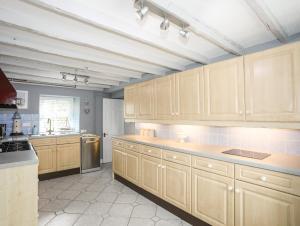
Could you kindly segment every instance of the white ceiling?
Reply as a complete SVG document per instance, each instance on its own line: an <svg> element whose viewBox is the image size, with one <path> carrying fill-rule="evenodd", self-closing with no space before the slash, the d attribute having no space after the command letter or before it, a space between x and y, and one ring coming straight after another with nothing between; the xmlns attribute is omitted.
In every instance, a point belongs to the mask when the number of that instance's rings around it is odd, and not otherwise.
<svg viewBox="0 0 300 226"><path fill-rule="evenodd" d="M180 28L172 23L168 31L164 32L159 29L162 18L149 12L142 22L137 20L132 0L20 0L0 0L0 68L11 78L38 82L74 85L72 81L62 81L60 72L76 73L90 76L89 85L78 83L80 89L113 91L129 83L155 76L162 76L173 71L181 71L196 65L209 63L221 59L247 53L259 46L260 49L296 40L300 37L300 0L209 0L147 0L160 8L190 24L190 35L188 39L184 39L177 34Z"/></svg>

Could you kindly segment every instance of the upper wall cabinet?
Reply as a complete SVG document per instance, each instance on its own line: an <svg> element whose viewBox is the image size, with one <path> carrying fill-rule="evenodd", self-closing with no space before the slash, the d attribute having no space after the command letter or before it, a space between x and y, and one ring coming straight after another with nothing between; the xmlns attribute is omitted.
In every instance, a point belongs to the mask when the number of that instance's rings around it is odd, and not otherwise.
<svg viewBox="0 0 300 226"><path fill-rule="evenodd" d="M136 118L137 104L136 100L137 94L138 88L137 90L137 85L131 85L133 86L129 86L124 89L124 117L127 118Z"/></svg>
<svg viewBox="0 0 300 226"><path fill-rule="evenodd" d="M175 117L176 97L176 87L175 89L176 76L172 75L168 76L165 76L154 80L154 84L155 112L155 119L171 119Z"/></svg>
<svg viewBox="0 0 300 226"><path fill-rule="evenodd" d="M154 81L152 80L138 84L138 94L137 99L138 99L137 103L138 107L137 118L142 119L153 119L154 117Z"/></svg>
<svg viewBox="0 0 300 226"><path fill-rule="evenodd" d="M244 91L244 74L243 57L239 57L233 59L220 62L205 66L204 69L205 91L205 104L206 120L244 120L245 116Z"/></svg>
<svg viewBox="0 0 300 226"><path fill-rule="evenodd" d="M182 120L198 120L203 118L204 114L204 86L203 67L190 70L176 74L177 95L178 99L177 103L178 107L177 113Z"/></svg>
<svg viewBox="0 0 300 226"><path fill-rule="evenodd" d="M246 120L249 121L300 121L300 43L292 44L245 56L246 94Z"/></svg>

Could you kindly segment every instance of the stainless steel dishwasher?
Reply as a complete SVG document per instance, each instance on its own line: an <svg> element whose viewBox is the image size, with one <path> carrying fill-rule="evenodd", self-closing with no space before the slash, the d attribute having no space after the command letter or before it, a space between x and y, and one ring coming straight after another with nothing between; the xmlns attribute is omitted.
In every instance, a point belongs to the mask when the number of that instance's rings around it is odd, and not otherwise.
<svg viewBox="0 0 300 226"><path fill-rule="evenodd" d="M81 173L85 173L100 170L100 137L96 135L92 134L82 134L81 137L81 165L80 170L81 168Z"/></svg>

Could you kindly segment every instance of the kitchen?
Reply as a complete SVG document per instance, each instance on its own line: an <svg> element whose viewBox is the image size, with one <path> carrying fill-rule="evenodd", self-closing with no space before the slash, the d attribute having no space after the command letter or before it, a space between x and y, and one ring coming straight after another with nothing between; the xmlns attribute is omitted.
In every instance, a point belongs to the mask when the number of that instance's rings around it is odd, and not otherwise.
<svg viewBox="0 0 300 226"><path fill-rule="evenodd" d="M24 0L2 0L0 7L0 211L0 226L73 225L152 225L277 226L300 225L300 9L300 1L260 1L238 0L223 1L135 0L86 1Z"/></svg>

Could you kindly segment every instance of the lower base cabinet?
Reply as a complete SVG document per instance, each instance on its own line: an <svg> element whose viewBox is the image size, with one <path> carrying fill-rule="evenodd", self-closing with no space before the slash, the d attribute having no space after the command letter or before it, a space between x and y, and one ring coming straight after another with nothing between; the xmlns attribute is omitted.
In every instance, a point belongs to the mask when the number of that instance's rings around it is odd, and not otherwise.
<svg viewBox="0 0 300 226"><path fill-rule="evenodd" d="M39 174L54 172L57 170L56 163L56 146L37 146L39 147L35 147L39 160L39 164L38 169Z"/></svg>
<svg viewBox="0 0 300 226"><path fill-rule="evenodd" d="M157 158L144 155L141 155L141 165L140 169L141 173L141 179L140 183L142 188L151 193L159 197L161 197L162 191L162 185L161 180L162 174L161 163L162 165L162 160Z"/></svg>
<svg viewBox="0 0 300 226"><path fill-rule="evenodd" d="M212 225L217 226L234 226L234 179L200 170L192 169L192 214L196 217Z"/></svg>
<svg viewBox="0 0 300 226"><path fill-rule="evenodd" d="M139 185L139 164L140 154L129 150L126 150L125 157L125 161L124 176L127 180L137 185Z"/></svg>
<svg viewBox="0 0 300 226"><path fill-rule="evenodd" d="M122 149L113 147L113 163L112 161L113 168L113 172L118 175L121 176L123 176L125 167L124 153Z"/></svg>
<svg viewBox="0 0 300 226"><path fill-rule="evenodd" d="M67 144L57 145L57 171L64 170L80 167L80 145L77 143L73 143L75 144Z"/></svg>
<svg viewBox="0 0 300 226"><path fill-rule="evenodd" d="M163 161L162 168L162 198L166 201L187 212L191 213L191 167L186 166L166 161Z"/></svg>
<svg viewBox="0 0 300 226"><path fill-rule="evenodd" d="M263 187L240 181L236 181L235 210L235 226L296 226L300 225L300 197L288 194Z"/></svg>

